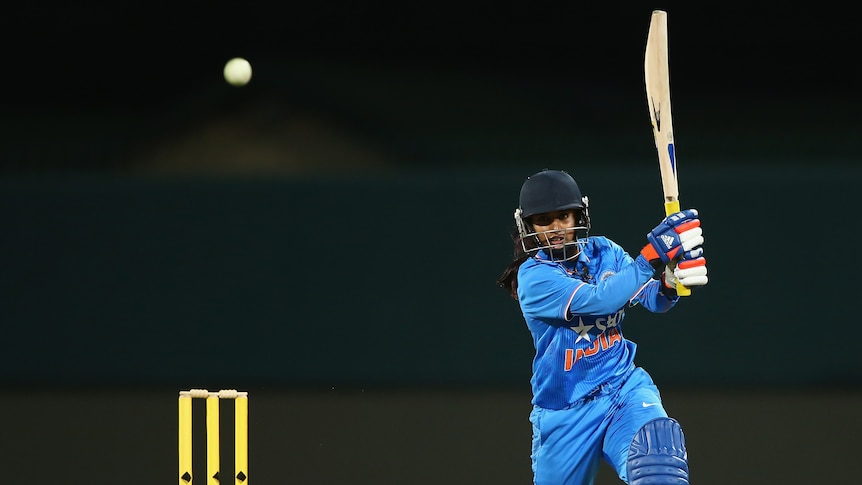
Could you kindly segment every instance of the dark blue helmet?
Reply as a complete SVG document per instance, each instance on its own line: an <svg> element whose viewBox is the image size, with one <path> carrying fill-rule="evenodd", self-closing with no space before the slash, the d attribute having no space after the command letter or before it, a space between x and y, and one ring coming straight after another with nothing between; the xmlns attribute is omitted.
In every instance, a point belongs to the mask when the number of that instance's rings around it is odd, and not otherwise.
<svg viewBox="0 0 862 485"><path fill-rule="evenodd" d="M575 180L565 171L545 169L529 177L523 184L520 192L519 205L524 219L536 214L569 209L584 209L586 205L580 190Z"/></svg>
<svg viewBox="0 0 862 485"><path fill-rule="evenodd" d="M575 180L565 171L545 169L527 178L520 189L519 206L514 215L524 251L531 255L543 249L553 260L572 260L580 254L581 246L586 243L590 227L588 208L588 198L582 194ZM551 246L543 242L530 222L530 217L537 214L574 209L576 217L576 226L570 230L575 234L574 241L563 245Z"/></svg>

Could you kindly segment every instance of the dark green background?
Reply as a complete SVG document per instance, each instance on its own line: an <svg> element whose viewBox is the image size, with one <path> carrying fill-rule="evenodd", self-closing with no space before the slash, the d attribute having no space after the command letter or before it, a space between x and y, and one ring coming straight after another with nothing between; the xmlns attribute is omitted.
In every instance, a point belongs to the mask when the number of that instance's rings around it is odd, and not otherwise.
<svg viewBox="0 0 862 485"><path fill-rule="evenodd" d="M0 290L6 297L3 313L10 348L2 354L2 378L9 383L116 385L204 383L224 386L231 382L288 386L295 384L517 386L528 381L532 348L516 304L494 282L511 257L510 218L523 175L509 170L441 170L418 173L346 178L334 175L293 179L171 179L112 177L80 177L57 180L14 178L4 180L0 197L7 237L0 241L0 252L7 255ZM711 281L667 315L654 316L637 307L629 310L626 335L642 345L640 360L666 385L802 386L860 385L862 364L854 348L862 331L845 317L858 266L835 240L846 225L847 213L839 208L862 180L862 170L850 166L790 167L770 166L722 167L687 160L681 175L684 201L699 209L703 218ZM642 167L570 168L592 199L593 233L611 236L635 254L644 243L644 234L663 217L658 169L650 159Z"/></svg>
<svg viewBox="0 0 862 485"><path fill-rule="evenodd" d="M2 291L4 413L12 418L2 454L10 464L38 472L34 483L59 483L71 472L91 483L160 483L175 472L176 390L192 387L241 388L251 392L250 475L257 483L529 483L529 370L532 348L517 306L493 282L510 258L509 215L523 174L501 170L442 170L371 178L326 176L303 179L173 179L119 177L7 178L1 187L4 222ZM857 413L862 366L855 346L861 330L847 314L857 267L836 239L846 225L848 211L840 209L860 181L860 170L851 166L792 167L758 166L728 168L689 161L683 173L684 199L699 208L705 225L711 282L661 317L631 308L625 333L640 345L638 359L660 384L667 410L686 426L693 479L700 483L849 483L856 477L846 464L861 426ZM594 234L609 234L637 251L646 229L662 217L657 170L651 161L643 167L574 170L593 202ZM232 470L230 406L223 413L223 471ZM203 480L203 432L196 433L196 477ZM618 483L605 465L598 483Z"/></svg>

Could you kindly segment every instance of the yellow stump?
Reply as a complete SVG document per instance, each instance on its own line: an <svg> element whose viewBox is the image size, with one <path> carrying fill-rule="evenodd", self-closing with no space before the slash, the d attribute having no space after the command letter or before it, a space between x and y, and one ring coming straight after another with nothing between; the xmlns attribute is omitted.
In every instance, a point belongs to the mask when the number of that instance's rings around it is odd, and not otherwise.
<svg viewBox="0 0 862 485"><path fill-rule="evenodd" d="M219 485L220 454L219 425L219 397L216 393L209 395L206 399L206 418L207 460L207 483L210 485Z"/></svg>
<svg viewBox="0 0 862 485"><path fill-rule="evenodd" d="M235 485L248 485L248 396L240 394L235 400Z"/></svg>
<svg viewBox="0 0 862 485"><path fill-rule="evenodd" d="M193 480L192 471L192 397L187 393L180 393L179 402L179 485L191 485Z"/></svg>

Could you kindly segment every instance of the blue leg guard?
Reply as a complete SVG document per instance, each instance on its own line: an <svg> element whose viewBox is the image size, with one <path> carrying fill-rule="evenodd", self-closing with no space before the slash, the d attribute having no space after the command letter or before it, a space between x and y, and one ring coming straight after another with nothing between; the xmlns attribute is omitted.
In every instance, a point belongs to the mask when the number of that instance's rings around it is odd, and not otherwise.
<svg viewBox="0 0 862 485"><path fill-rule="evenodd" d="M646 423L635 435L630 444L626 466L629 485L689 485L689 474L684 436L681 427L677 421L671 418L657 418Z"/></svg>

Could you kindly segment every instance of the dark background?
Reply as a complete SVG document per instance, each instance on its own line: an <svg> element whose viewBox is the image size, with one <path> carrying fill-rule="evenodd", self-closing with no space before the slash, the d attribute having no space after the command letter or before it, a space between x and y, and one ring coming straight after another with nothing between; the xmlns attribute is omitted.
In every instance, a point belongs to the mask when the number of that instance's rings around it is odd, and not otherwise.
<svg viewBox="0 0 862 485"><path fill-rule="evenodd" d="M521 181L543 167L568 169L591 199L595 234L607 234L634 253L664 213L643 86L643 52L651 9L669 11L671 80L682 204L700 209L704 222L711 283L662 317L631 308L625 334L640 345L638 357L662 388L666 408L685 426L695 483L853 483L847 464L861 428L862 362L854 346L862 336L851 307L856 273L852 219L859 212L859 35L850 12L835 8L797 9L775 4L703 6L614 2L592 5L514 2L253 4L195 7L166 4L91 6L15 5L0 17L4 56L0 129L1 295L3 414L9 417L0 462L36 483L161 483L176 469L176 392L192 387L237 388L251 392L250 475L255 483L529 483L529 370L532 348L516 306L493 282L512 256L507 234ZM247 57L255 70L251 83L238 89L224 82L221 67L231 56ZM599 483L618 483L605 467ZM226 448L224 472L232 467Z"/></svg>

